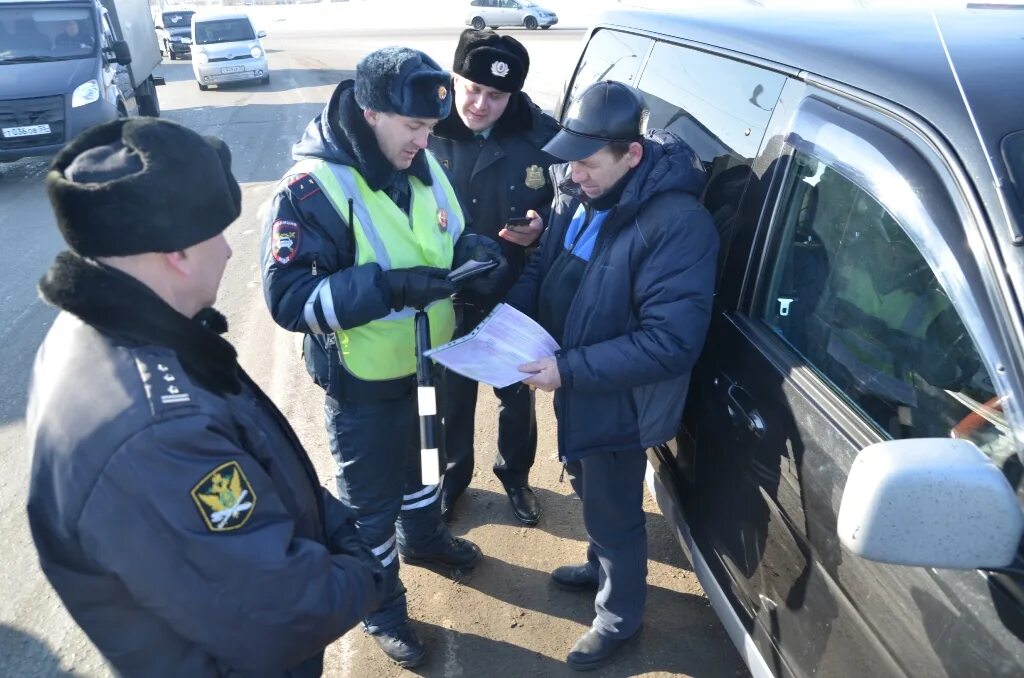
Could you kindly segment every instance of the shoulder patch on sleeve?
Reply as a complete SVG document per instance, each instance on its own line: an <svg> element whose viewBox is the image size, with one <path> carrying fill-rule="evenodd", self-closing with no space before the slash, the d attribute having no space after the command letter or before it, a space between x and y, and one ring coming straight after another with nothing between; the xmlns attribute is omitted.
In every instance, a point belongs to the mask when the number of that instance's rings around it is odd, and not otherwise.
<svg viewBox="0 0 1024 678"><path fill-rule="evenodd" d="M193 401L193 386L173 352L169 350L148 347L133 350L136 363L154 417L161 418L170 414L176 414L182 410L190 410L199 407Z"/></svg>
<svg viewBox="0 0 1024 678"><path fill-rule="evenodd" d="M271 237L271 253L277 264L286 265L292 262L297 256L301 239L301 230L299 224L295 221L279 219L273 223Z"/></svg>
<svg viewBox="0 0 1024 678"><path fill-rule="evenodd" d="M288 186L288 191L300 202L305 200L322 191L316 182L313 176L307 173L296 176L289 181Z"/></svg>
<svg viewBox="0 0 1024 678"><path fill-rule="evenodd" d="M232 461L220 465L213 469L194 486L191 492L191 496L207 527L212 532L225 532L241 528L253 513L257 499L256 495L238 462Z"/></svg>

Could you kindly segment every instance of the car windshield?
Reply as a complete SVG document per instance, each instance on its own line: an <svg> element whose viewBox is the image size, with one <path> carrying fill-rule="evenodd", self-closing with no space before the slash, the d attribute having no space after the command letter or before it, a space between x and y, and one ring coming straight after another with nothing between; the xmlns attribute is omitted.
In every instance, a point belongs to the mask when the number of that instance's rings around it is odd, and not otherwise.
<svg viewBox="0 0 1024 678"><path fill-rule="evenodd" d="M251 24L246 18L197 22L195 26L195 42L200 45L251 40L256 39Z"/></svg>
<svg viewBox="0 0 1024 678"><path fill-rule="evenodd" d="M191 18L195 12L166 12L162 14L163 27L168 29L175 28L190 28Z"/></svg>
<svg viewBox="0 0 1024 678"><path fill-rule="evenodd" d="M1024 225L1024 129L1006 136L1002 143L1002 153L1008 168L1011 182L1013 184L1018 201L1018 210L1015 216L1019 224Z"/></svg>
<svg viewBox="0 0 1024 678"><path fill-rule="evenodd" d="M96 49L96 33L93 14L90 9L69 7L54 8L0 7L0 64L8 64L75 59L93 55Z"/></svg>

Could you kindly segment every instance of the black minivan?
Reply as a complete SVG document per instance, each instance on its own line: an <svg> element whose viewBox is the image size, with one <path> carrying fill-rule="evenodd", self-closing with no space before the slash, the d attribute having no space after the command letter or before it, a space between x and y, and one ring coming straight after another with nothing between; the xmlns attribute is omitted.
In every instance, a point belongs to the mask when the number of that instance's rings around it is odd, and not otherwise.
<svg viewBox="0 0 1024 678"><path fill-rule="evenodd" d="M715 305L706 347L695 371L677 440L650 451L649 485L676 531L716 611L755 676L1024 676L1024 593L1022 456L1024 443L1024 6L999 3L946 8L858 9L793 12L760 7L607 12L591 29L559 110L590 83L611 78L643 91L650 109L649 127L673 130L697 150L710 175L704 198L723 239Z"/></svg>

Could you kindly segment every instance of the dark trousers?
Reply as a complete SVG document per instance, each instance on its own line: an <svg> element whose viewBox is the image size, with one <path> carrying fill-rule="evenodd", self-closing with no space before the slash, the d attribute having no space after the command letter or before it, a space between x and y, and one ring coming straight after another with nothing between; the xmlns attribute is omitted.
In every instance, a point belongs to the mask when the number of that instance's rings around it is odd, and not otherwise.
<svg viewBox="0 0 1024 678"><path fill-rule="evenodd" d="M328 396L324 404L330 450L337 463L337 486L341 501L355 513L358 531L385 567L387 580L381 606L363 622L370 633L394 628L407 618L406 591L399 578L399 549L404 554L424 554L435 553L445 548L450 536L440 514L440 485L424 486L421 482L418 418L416 402L411 394L401 399L371 402L338 401Z"/></svg>
<svg viewBox="0 0 1024 678"><path fill-rule="evenodd" d="M457 500L469 485L474 468L474 448L475 414L479 383L446 370L441 410L444 418L444 440L447 462L443 493L444 503L449 506ZM497 477L507 486L527 485L530 470L535 460L537 444L537 431L533 390L521 383L493 391L500 401L498 428L497 452L493 468ZM485 315L478 307L461 306L457 336L463 336L476 327Z"/></svg>
<svg viewBox="0 0 1024 678"><path fill-rule="evenodd" d="M565 467L573 488L582 501L584 525L589 538L587 562L599 575L599 587L595 600L595 616L592 626L604 635L615 638L629 637L639 629L642 622L646 601L647 543L643 505L643 489L647 458L642 450L600 453L567 463Z"/></svg>

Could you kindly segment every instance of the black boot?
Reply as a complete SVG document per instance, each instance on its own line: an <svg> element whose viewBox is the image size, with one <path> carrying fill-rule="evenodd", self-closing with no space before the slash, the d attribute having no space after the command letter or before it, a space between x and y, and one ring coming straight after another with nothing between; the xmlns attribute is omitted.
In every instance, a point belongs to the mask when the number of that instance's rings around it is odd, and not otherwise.
<svg viewBox="0 0 1024 678"><path fill-rule="evenodd" d="M525 525L530 526L534 526L538 523L541 511L539 503L532 489L527 484L516 486L504 486L510 501L513 513L518 520Z"/></svg>
<svg viewBox="0 0 1024 678"><path fill-rule="evenodd" d="M421 641L408 622L404 621L399 626L370 635L386 655L400 666L406 668L416 667L423 663L426 657L426 653Z"/></svg>
<svg viewBox="0 0 1024 678"><path fill-rule="evenodd" d="M555 569L551 574L554 585L561 589L575 592L596 591L599 585L599 576L594 566L589 563L579 565L562 566Z"/></svg>
<svg viewBox="0 0 1024 678"><path fill-rule="evenodd" d="M630 636L626 638L617 639L606 636L591 628L578 640L568 655L566 660L570 668L579 671L588 671L603 667L610 663L618 650L639 635L640 629Z"/></svg>
<svg viewBox="0 0 1024 678"><path fill-rule="evenodd" d="M430 553L413 553L400 550L403 562L410 565L437 566L453 570L465 570L472 569L477 563L481 557L481 550L473 543L462 538L452 537L441 551Z"/></svg>

